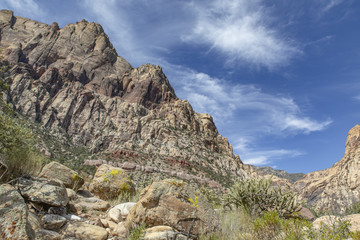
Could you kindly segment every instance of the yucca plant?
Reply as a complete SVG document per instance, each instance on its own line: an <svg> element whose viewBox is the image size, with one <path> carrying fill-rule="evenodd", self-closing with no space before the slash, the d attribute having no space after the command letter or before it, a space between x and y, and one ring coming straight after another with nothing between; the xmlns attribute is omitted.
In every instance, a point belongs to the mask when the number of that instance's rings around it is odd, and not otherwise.
<svg viewBox="0 0 360 240"><path fill-rule="evenodd" d="M272 179L249 179L251 180L240 181L236 182L230 189L224 200L224 206L231 208L243 208L253 215L260 215L266 211L276 211L279 216L284 218L295 217L297 214L297 210L299 209L300 203L296 201L296 194L288 190L284 190L279 187L277 188L271 187Z"/></svg>

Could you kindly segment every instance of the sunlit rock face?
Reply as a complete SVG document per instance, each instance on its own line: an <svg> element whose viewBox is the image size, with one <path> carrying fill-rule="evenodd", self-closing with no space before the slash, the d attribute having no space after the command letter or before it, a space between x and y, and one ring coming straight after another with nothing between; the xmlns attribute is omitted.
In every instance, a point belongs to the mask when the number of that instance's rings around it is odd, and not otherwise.
<svg viewBox="0 0 360 240"><path fill-rule="evenodd" d="M308 202L308 204L315 206L317 210L328 211L339 213L344 213L347 207L356 202L360 201L360 140L360 126L358 124L349 131L345 147L345 152L344 157L330 168L320 171L313 172L305 175L302 180L297 181L295 184L295 188L300 194L302 198Z"/></svg>
<svg viewBox="0 0 360 240"><path fill-rule="evenodd" d="M12 11L2 10L0 14L0 26L1 34L0 43L2 57L12 65L8 82L10 89L9 101L23 114L54 132L63 132L70 135L72 141L83 144L95 152L113 152L123 150L131 150L143 153L146 159L141 160L156 163L166 158L174 158L186 161L194 165L194 174L202 175L206 169L211 169L214 175L220 174L230 179L234 176L242 178L247 177L239 156L234 156L232 147L225 138L220 135L210 115L196 113L188 102L177 98L174 90L160 67L148 64L134 68L124 59L119 56L100 25L83 20L74 24L69 24L62 28L56 23L49 25L13 15Z"/></svg>

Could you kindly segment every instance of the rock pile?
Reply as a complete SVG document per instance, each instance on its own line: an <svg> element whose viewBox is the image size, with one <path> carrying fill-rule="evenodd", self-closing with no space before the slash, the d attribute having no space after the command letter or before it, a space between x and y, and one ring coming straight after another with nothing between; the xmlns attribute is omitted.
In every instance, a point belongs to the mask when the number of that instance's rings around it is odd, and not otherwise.
<svg viewBox="0 0 360 240"><path fill-rule="evenodd" d="M187 235L193 238L200 234L213 231L217 229L219 222L215 212L205 198L195 191L183 181L172 179L154 183L143 191L138 202L130 202L118 204L113 206L107 201L100 198L108 199L115 188L119 190L124 183L124 175L120 174L123 169L115 168L108 165L103 165L99 167L90 186L91 192L81 188L76 191L66 187L62 180L69 181L63 176L71 176L78 173L58 163L51 162L44 167L41 174L44 177L21 177L14 186L7 184L0 185L0 225L1 239L29 239L46 240L77 239L84 240L127 239L132 228L141 224L145 223L148 228L144 234L144 239L161 240L167 235L167 239L187 239ZM104 187L104 178L108 178L111 183L106 190L110 195L97 196L93 194L98 192L98 188L102 183ZM53 169L62 169L61 174L51 175L51 166L57 166ZM113 172L113 176L108 174ZM121 175L119 179L115 178Z"/></svg>

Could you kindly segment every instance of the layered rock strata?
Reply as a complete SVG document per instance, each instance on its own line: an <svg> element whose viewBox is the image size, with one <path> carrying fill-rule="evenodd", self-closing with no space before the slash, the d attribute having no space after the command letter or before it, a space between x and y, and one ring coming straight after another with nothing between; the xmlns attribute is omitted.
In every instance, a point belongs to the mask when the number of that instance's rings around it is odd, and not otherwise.
<svg viewBox="0 0 360 240"><path fill-rule="evenodd" d="M360 176L359 172L360 166L360 126L358 124L349 131L347 138L344 157L330 168L321 171L317 171L307 174L299 181L295 182L294 187L299 193L302 198L307 201L308 204L314 206L316 210L327 211L337 213L344 213L347 207L356 202L360 202Z"/></svg>
<svg viewBox="0 0 360 240"><path fill-rule="evenodd" d="M196 174L209 176L213 175L234 176L242 178L247 176L240 158L234 155L232 147L225 138L219 134L210 115L196 113L188 102L177 98L161 67L147 64L134 69L125 59L119 56L100 25L83 20L74 24L69 24L62 28L56 23L48 25L20 17L15 17L11 11L4 10L0 12L0 25L2 57L12 65L7 82L10 87L9 101L24 115L50 129L55 133L60 131L70 135L73 142L82 143L94 152L115 152L123 149L140 151L152 157L142 160L151 165L156 165L160 159L170 157L183 159L198 166Z"/></svg>

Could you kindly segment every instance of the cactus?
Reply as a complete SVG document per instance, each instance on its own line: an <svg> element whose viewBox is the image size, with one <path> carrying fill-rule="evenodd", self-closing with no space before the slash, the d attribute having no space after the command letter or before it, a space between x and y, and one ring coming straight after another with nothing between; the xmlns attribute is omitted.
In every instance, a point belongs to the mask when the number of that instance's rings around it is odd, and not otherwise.
<svg viewBox="0 0 360 240"><path fill-rule="evenodd" d="M276 211L280 217L287 218L296 216L298 210L301 203L296 201L296 194L288 190L283 190L280 188L275 188L271 187L272 179L251 179L244 181L239 181L234 184L229 191L224 200L224 206L231 208L234 207L239 208L243 208L253 215L260 215L266 211Z"/></svg>

